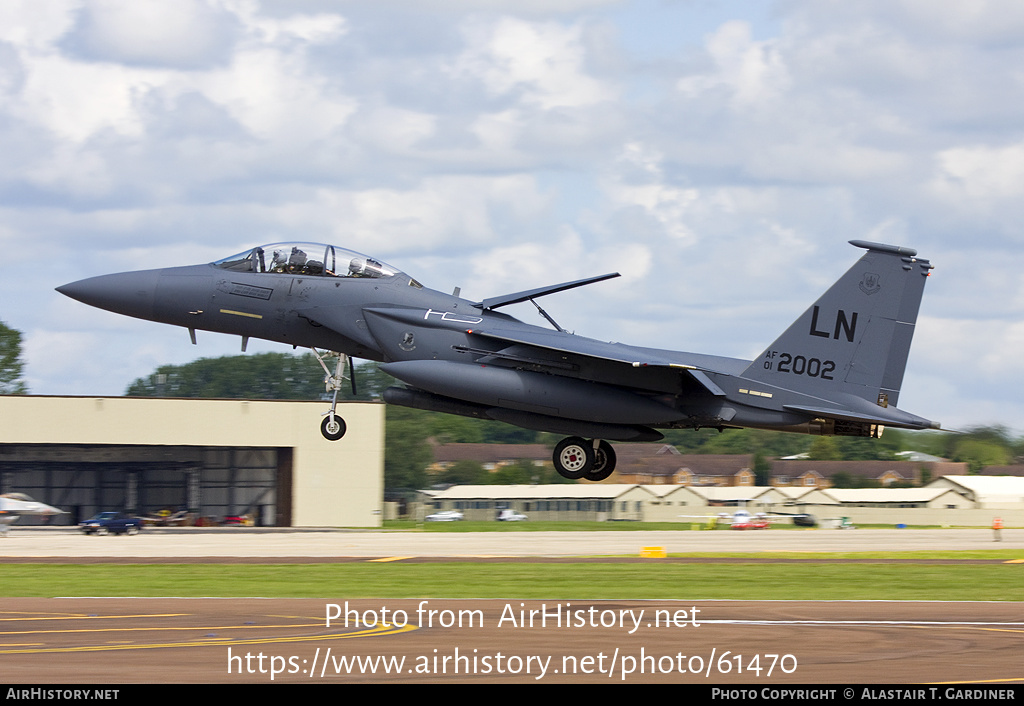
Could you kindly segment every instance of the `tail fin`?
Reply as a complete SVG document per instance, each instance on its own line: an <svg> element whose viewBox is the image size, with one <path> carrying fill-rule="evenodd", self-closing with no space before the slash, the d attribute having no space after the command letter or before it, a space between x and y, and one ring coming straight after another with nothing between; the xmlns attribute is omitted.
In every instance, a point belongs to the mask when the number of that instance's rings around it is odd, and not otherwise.
<svg viewBox="0 0 1024 706"><path fill-rule="evenodd" d="M883 407L897 403L926 278L933 266L926 260L917 258L913 249L856 240L849 243L869 251L747 368L743 377L809 394L849 393Z"/></svg>

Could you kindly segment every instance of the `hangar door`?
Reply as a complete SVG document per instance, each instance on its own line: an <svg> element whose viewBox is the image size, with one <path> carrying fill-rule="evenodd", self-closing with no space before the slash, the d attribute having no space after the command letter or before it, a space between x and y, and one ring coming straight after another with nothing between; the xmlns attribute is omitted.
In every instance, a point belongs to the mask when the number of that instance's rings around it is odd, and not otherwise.
<svg viewBox="0 0 1024 706"><path fill-rule="evenodd" d="M0 444L0 492L23 492L40 501L67 510L71 514L52 518L51 524L74 524L100 511L120 510L146 516L187 511L198 522L217 522L227 516L250 516L256 525L289 526L291 522L292 448L105 445ZM40 524L46 519L23 517L18 524Z"/></svg>

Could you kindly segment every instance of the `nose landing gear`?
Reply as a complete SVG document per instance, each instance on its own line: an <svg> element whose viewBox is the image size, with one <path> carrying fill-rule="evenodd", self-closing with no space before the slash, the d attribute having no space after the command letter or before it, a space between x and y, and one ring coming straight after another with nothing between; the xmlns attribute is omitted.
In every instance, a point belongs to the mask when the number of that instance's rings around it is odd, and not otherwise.
<svg viewBox="0 0 1024 706"><path fill-rule="evenodd" d="M605 480L612 474L616 465L616 456L612 445L604 440L586 440L580 437L568 437L557 444L553 454L553 462L556 471L565 478L573 480L582 479L594 482Z"/></svg>
<svg viewBox="0 0 1024 706"><path fill-rule="evenodd" d="M316 348L311 349L325 372L325 383L326 391L333 393L331 406L321 424L321 432L325 439L332 441L337 441L345 435L347 428L345 421L336 412L338 397L344 378L344 368L348 364L353 396L356 392L354 372L351 356L341 353L331 352L321 353ZM325 358L337 357L335 370L333 374L325 362Z"/></svg>

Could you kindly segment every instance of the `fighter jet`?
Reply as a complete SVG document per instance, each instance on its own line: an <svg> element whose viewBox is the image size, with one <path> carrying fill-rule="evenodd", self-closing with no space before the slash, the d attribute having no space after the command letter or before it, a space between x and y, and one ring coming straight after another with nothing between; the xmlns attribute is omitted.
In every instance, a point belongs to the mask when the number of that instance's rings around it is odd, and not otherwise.
<svg viewBox="0 0 1024 706"><path fill-rule="evenodd" d="M8 493L0 495L0 535L6 535L11 525L21 516L51 516L67 513L62 510L34 500L24 493Z"/></svg>
<svg viewBox="0 0 1024 706"><path fill-rule="evenodd" d="M562 329L535 301L541 297L619 276L614 273L474 301L430 289L385 262L329 244L280 243L256 247L212 263L98 276L58 287L58 291L82 302L128 316L185 327L195 344L197 329L242 336L242 351L252 337L313 349L325 371L326 388L335 395L320 427L325 438L337 441L346 431L335 405L350 356L377 361L381 369L406 385L387 388L383 396L387 403L502 422L567 436L553 450L554 467L566 478L599 481L611 475L617 459L609 441L653 441L664 437L658 429L751 427L823 435L878 437L884 426L908 429L938 428L939 424L896 408L925 281L933 267L912 249L857 240L850 243L867 252L754 361L609 343L579 336ZM531 301L553 328L529 325L498 310L507 305Z"/></svg>

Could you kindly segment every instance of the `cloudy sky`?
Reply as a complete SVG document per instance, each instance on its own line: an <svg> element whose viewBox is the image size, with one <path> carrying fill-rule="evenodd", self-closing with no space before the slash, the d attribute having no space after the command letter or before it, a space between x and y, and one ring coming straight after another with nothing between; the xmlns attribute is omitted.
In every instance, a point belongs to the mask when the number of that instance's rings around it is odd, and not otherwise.
<svg viewBox="0 0 1024 706"><path fill-rule="evenodd" d="M108 272L208 262L257 244L290 240L331 242L376 256L434 288L477 298L618 270L622 278L549 298L544 306L564 327L595 338L689 351L753 358L862 254L846 241L864 239L913 247L937 266L928 284L899 406L953 428L997 422L1024 431L1024 284L1013 263L1024 249L1024 2L1006 0L373 0L4 0L0 12L0 244L8 259L0 280L0 320L23 332L27 382L35 394L116 395L158 365L238 352L239 339L201 332L193 347L186 331L94 310L53 292L59 284ZM545 324L528 305L515 313L530 323ZM288 349L254 342L249 351Z"/></svg>

